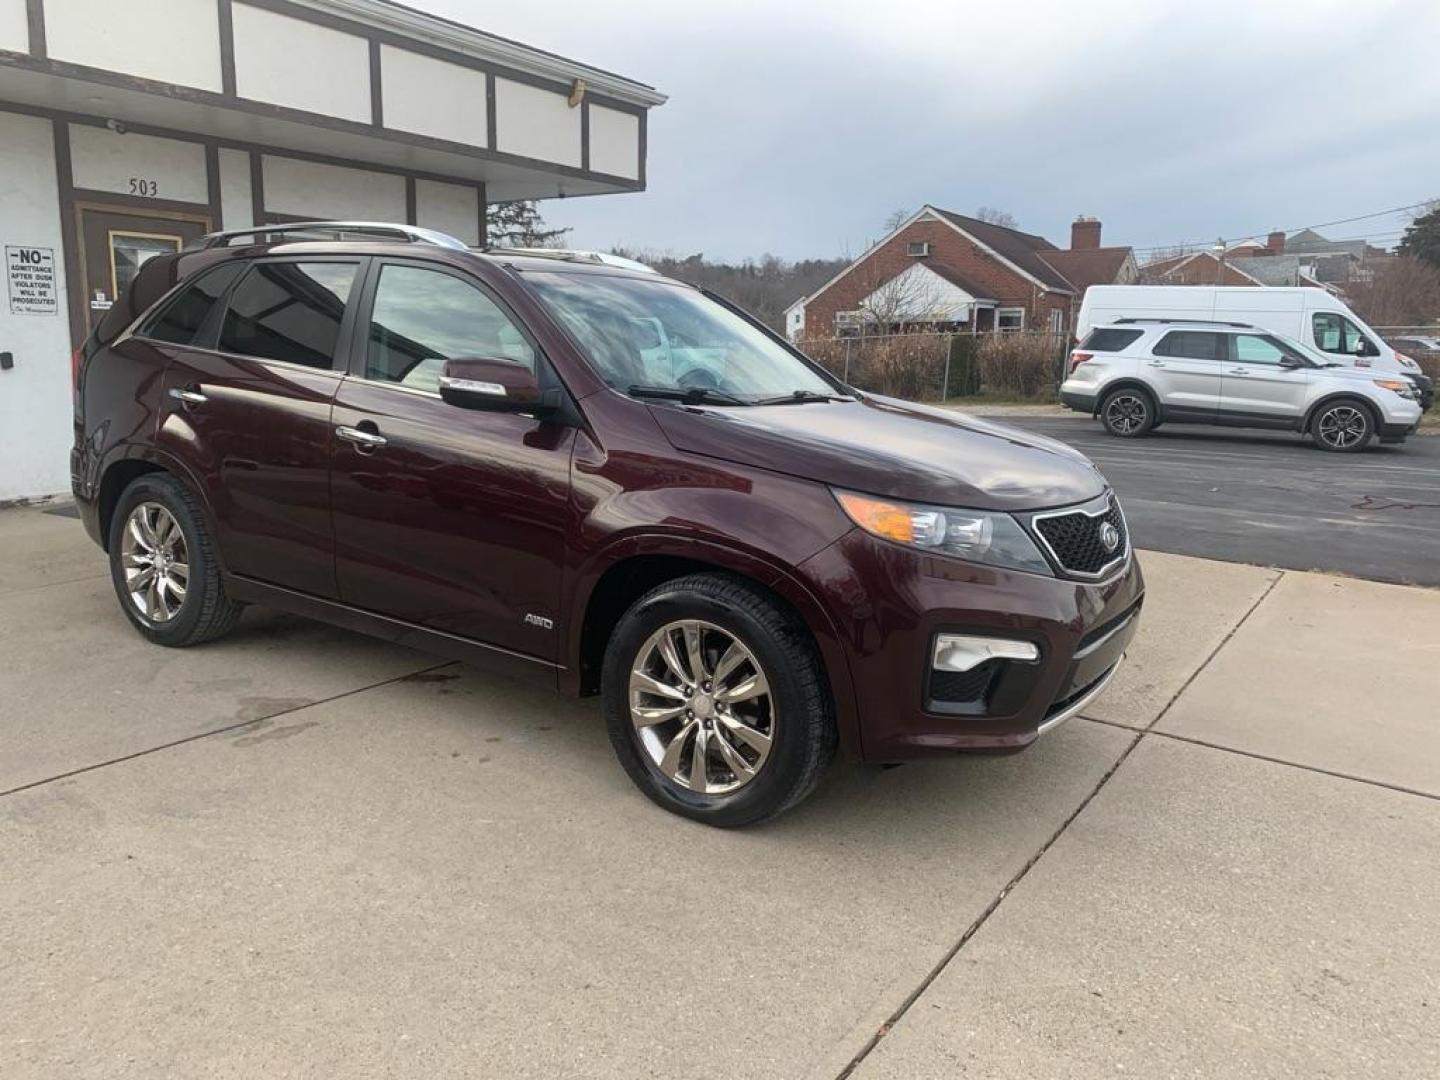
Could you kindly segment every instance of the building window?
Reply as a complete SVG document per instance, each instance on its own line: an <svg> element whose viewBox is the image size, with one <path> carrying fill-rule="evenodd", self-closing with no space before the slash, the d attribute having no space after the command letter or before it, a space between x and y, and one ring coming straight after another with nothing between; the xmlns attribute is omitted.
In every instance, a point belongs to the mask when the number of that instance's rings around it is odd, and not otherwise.
<svg viewBox="0 0 1440 1080"><path fill-rule="evenodd" d="M864 312L857 310L855 311L840 311L835 313L835 330L837 336L855 336L860 334L864 327Z"/></svg>
<svg viewBox="0 0 1440 1080"><path fill-rule="evenodd" d="M931 244L927 241L911 241L907 243L907 254L916 257L927 256L931 254Z"/></svg>
<svg viewBox="0 0 1440 1080"><path fill-rule="evenodd" d="M1050 310L1049 317L1049 330L1052 335L1059 336L1063 334L1065 327L1065 315L1063 310L1058 308Z"/></svg>
<svg viewBox="0 0 1440 1080"><path fill-rule="evenodd" d="M1025 310L1021 307L1003 307L996 310L995 326L998 331L1007 332L1023 330L1025 325Z"/></svg>

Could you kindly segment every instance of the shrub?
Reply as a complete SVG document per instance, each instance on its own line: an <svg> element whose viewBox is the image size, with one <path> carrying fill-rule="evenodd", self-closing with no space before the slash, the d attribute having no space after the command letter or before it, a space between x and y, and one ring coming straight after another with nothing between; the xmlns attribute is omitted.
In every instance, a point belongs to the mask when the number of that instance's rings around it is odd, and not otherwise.
<svg viewBox="0 0 1440 1080"><path fill-rule="evenodd" d="M948 397L968 397L980 393L981 383L979 363L980 337L958 334L951 337L948 360L949 366Z"/></svg>
<svg viewBox="0 0 1440 1080"><path fill-rule="evenodd" d="M888 336L810 339L798 343L804 352L828 371L861 390L912 400L934 400L940 398L949 337L941 334L897 334Z"/></svg>
<svg viewBox="0 0 1440 1080"><path fill-rule="evenodd" d="M1054 336L1046 334L1007 333L987 335L979 346L978 365L981 384L988 393L1033 400L1052 400L1058 383L1061 345Z"/></svg>

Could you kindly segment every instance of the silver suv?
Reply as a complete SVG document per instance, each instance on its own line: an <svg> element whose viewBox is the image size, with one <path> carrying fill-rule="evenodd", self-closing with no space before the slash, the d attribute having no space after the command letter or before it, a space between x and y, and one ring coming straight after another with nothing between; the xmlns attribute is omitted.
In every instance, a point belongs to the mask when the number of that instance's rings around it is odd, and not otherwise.
<svg viewBox="0 0 1440 1080"><path fill-rule="evenodd" d="M1097 416L1113 436L1132 438L1146 434L1161 423L1196 423L1289 430L1312 435L1320 448L1338 452L1358 452L1376 436L1383 443L1401 443L1418 425L1422 411L1412 381L1339 364L1298 341L1244 324L1169 320L1124 319L1094 328L1070 355L1070 372L1060 391L1066 407Z"/></svg>

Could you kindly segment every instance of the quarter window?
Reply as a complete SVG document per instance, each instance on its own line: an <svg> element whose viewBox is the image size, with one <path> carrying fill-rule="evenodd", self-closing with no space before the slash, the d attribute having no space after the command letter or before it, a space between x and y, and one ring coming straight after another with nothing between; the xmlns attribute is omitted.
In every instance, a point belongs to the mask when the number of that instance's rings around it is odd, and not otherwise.
<svg viewBox="0 0 1440 1080"><path fill-rule="evenodd" d="M1255 364L1279 366L1287 354L1279 345L1272 340L1258 335L1240 334L1234 336L1236 354L1235 359L1240 362Z"/></svg>
<svg viewBox="0 0 1440 1080"><path fill-rule="evenodd" d="M534 370L536 353L523 333L495 302L477 287L450 274L417 267L390 265L383 267L376 291L367 348L366 378L431 391L438 391L440 371L446 359L464 357L508 360Z"/></svg>
<svg viewBox="0 0 1440 1080"><path fill-rule="evenodd" d="M223 351L329 370L334 364L336 343L358 264L350 262L266 262L256 264L234 289L222 327L219 346Z"/></svg>
<svg viewBox="0 0 1440 1080"><path fill-rule="evenodd" d="M145 324L140 332L140 336L163 342L181 345L190 345L208 316L214 309L219 298L244 267L243 263L233 262L213 268L186 287Z"/></svg>
<svg viewBox="0 0 1440 1080"><path fill-rule="evenodd" d="M1200 331L1178 331L1170 331L1158 342L1153 351L1156 355L1207 360L1223 360L1224 349L1222 335Z"/></svg>

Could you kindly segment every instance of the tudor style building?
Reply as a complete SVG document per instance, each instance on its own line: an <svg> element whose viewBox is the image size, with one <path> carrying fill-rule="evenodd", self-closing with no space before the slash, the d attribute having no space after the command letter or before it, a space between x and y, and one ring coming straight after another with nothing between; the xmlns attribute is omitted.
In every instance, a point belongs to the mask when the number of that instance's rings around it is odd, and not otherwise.
<svg viewBox="0 0 1440 1080"><path fill-rule="evenodd" d="M469 244L483 244L487 203L633 191L645 188L647 112L666 98L642 83L382 0L0 0L0 237L6 282L0 288L0 502L67 491L70 426L69 355L147 257L176 249L207 231L319 218L406 222L451 233Z"/></svg>
<svg viewBox="0 0 1440 1080"><path fill-rule="evenodd" d="M1137 276L1131 248L1100 246L1101 222L1083 216L1073 223L1070 250L1061 250L1042 237L926 205L814 293L796 302L786 311L786 332L792 339L868 332L875 329L943 329L975 332L1045 330L1058 334L1067 332L1086 288L1092 284L1130 283Z"/></svg>

